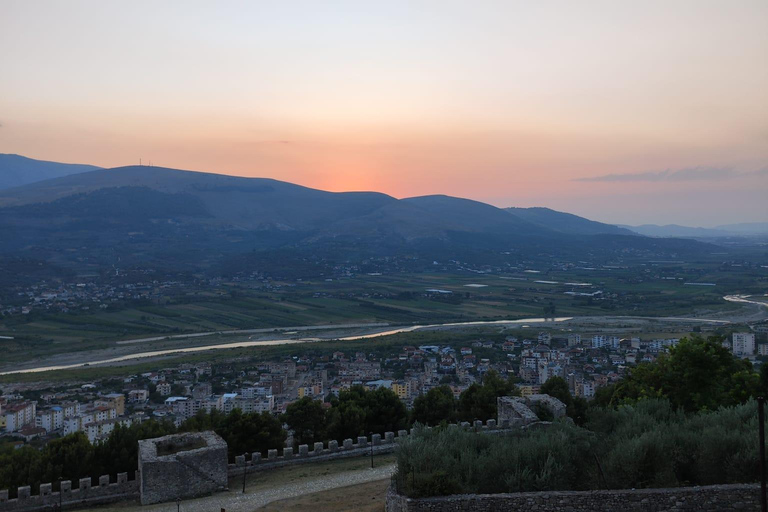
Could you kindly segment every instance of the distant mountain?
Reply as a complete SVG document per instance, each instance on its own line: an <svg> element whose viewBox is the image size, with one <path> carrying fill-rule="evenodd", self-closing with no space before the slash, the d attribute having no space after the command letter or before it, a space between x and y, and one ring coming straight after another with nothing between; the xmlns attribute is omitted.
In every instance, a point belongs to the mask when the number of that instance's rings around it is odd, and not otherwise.
<svg viewBox="0 0 768 512"><path fill-rule="evenodd" d="M32 159L14 154L0 154L0 190L24 185L54 178L95 170L100 168L92 165L69 164Z"/></svg>
<svg viewBox="0 0 768 512"><path fill-rule="evenodd" d="M768 223L746 223L742 224L723 225L712 228L689 227L672 224L668 225L657 225L649 224L637 226L619 226L639 234L651 237L670 237L703 239L710 238L722 238L738 236L764 235L768 234Z"/></svg>
<svg viewBox="0 0 768 512"><path fill-rule="evenodd" d="M309 261L364 261L369 258L402 257L415 264L450 259L487 263L504 263L512 256L526 260L557 257L588 258L610 258L612 254L656 255L694 253L703 247L695 241L648 239L620 229L548 209L522 209L504 210L481 202L446 196L425 196L399 200L377 192L332 193L265 178L248 178L144 166L89 171L0 191L0 256L33 257L61 267L107 268L146 265L169 268L210 269L223 272L279 266L295 268Z"/></svg>
<svg viewBox="0 0 768 512"><path fill-rule="evenodd" d="M727 231L732 233L751 234L768 234L768 222L754 222L750 223L744 223L730 224L717 226L717 229Z"/></svg>
<svg viewBox="0 0 768 512"><path fill-rule="evenodd" d="M505 210L519 218L541 227L563 233L587 235L607 234L624 235L635 235L636 233L628 229L614 225L602 223L574 215L542 207L522 208L510 207Z"/></svg>

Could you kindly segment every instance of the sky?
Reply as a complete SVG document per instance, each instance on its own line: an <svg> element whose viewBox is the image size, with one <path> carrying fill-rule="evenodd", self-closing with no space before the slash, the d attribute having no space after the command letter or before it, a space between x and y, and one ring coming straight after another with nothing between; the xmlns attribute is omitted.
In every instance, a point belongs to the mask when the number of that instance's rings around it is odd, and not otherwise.
<svg viewBox="0 0 768 512"><path fill-rule="evenodd" d="M400 197L448 193L501 206L545 206L616 224L671 223L700 226L768 220L768 4L765 0L521 1L390 0L386 1L103 1L1 0L0 5L0 151L41 159L113 167L151 161L152 165L246 176L270 177L330 191L374 190Z"/></svg>

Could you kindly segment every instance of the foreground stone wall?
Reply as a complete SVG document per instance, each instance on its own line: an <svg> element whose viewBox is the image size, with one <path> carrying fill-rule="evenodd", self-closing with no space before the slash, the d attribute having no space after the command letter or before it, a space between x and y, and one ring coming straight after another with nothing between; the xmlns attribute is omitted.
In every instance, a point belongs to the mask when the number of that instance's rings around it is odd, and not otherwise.
<svg viewBox="0 0 768 512"><path fill-rule="evenodd" d="M71 481L61 481L61 492L52 492L52 483L40 484L38 495L32 495L31 488L27 486L18 488L18 498L8 499L9 494L7 490L0 491L0 512L26 512L49 511L60 503L67 509L87 507L137 499L139 495L138 474L134 480L128 480L128 473L119 473L115 482L111 482L109 474L99 477L99 486L92 486L91 478L84 478L79 480L77 488L73 489Z"/></svg>
<svg viewBox="0 0 768 512"><path fill-rule="evenodd" d="M738 511L760 511L759 485L750 484L657 489L541 492L478 495L460 495L431 498L414 499L399 495L391 485L386 498L386 512L488 512L502 510L511 512L524 511L571 512L612 512L631 511L654 512L692 511L705 512Z"/></svg>
<svg viewBox="0 0 768 512"><path fill-rule="evenodd" d="M176 434L148 440L139 441L140 500L143 505L201 496L226 489L228 484L227 463L227 444L223 439L212 431L207 432ZM196 446L200 444L205 446L190 449L186 449L167 455L158 455L158 448L165 446Z"/></svg>

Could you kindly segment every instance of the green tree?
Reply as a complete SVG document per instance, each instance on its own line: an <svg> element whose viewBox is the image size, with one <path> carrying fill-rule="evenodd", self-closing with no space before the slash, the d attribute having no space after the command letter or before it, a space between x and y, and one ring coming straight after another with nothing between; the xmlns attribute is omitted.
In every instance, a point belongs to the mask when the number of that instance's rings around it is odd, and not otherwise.
<svg viewBox="0 0 768 512"><path fill-rule="evenodd" d="M462 393L459 400L459 416L461 420L467 421L471 421L475 419L486 421L497 416L497 398L503 396L515 395L519 393L512 379L503 380L495 371L489 371L483 378L482 384L473 384Z"/></svg>
<svg viewBox="0 0 768 512"><path fill-rule="evenodd" d="M384 388L379 388L373 391L368 391L362 386L353 386L349 390L341 392L338 399L332 400L332 406L328 418L328 425L330 437L337 440L341 440L359 435L366 435L371 432L380 434L389 431L396 431L407 426L407 411L404 404L392 390Z"/></svg>
<svg viewBox="0 0 768 512"><path fill-rule="evenodd" d="M246 453L258 452L266 456L268 449L276 449L284 446L287 435L280 422L276 417L266 412L244 414L238 409L234 409L225 419L222 425L216 432L227 442L230 461L236 456Z"/></svg>
<svg viewBox="0 0 768 512"><path fill-rule="evenodd" d="M445 385L430 389L426 394L419 395L414 401L413 409L412 413L414 421L431 426L437 425L444 421L453 422L456 420L456 401L450 387Z"/></svg>
<svg viewBox="0 0 768 512"><path fill-rule="evenodd" d="M287 406L286 413L281 416L281 420L287 424L294 432L294 440L296 444L311 444L318 441L323 441L327 434L327 425L326 410L322 403L309 397L304 397Z"/></svg>
<svg viewBox="0 0 768 512"><path fill-rule="evenodd" d="M759 392L761 387L761 376L755 373L750 362L736 358L722 345L722 338L713 336L706 339L695 335L690 338L681 339L677 346L671 347L668 354L662 354L656 362L638 365L629 376L612 388L603 391L597 403L612 406L644 399L666 397L674 407L689 411L714 410L721 406L742 403Z"/></svg>
<svg viewBox="0 0 768 512"><path fill-rule="evenodd" d="M572 395L570 393L567 382L562 377L555 376L551 377L541 386L540 391L542 394L546 394L558 399L566 405L567 407L572 405L573 401Z"/></svg>

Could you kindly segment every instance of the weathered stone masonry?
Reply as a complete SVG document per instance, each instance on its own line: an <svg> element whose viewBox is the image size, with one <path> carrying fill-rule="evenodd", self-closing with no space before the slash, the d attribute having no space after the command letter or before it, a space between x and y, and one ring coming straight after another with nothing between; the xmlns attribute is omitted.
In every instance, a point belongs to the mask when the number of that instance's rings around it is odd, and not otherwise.
<svg viewBox="0 0 768 512"><path fill-rule="evenodd" d="M510 512L536 511L557 512L673 512L686 511L707 512L752 511L760 510L759 485L751 484L694 487L657 489L539 492L475 495L461 495L415 499L400 495L390 486L386 501L386 512L488 512L502 510Z"/></svg>
<svg viewBox="0 0 768 512"><path fill-rule="evenodd" d="M72 490L72 481L61 481L62 492L51 492L52 486L49 482L40 485L39 494L32 496L30 486L18 488L18 498L8 499L8 490L0 490L0 512L25 512L48 511L55 505L62 503L64 507L70 509L125 501L138 498L139 492L138 477L129 481L127 473L119 473L115 482L110 482L110 475L99 476L99 486L91 486L91 478L80 479L78 487Z"/></svg>
<svg viewBox="0 0 768 512"><path fill-rule="evenodd" d="M227 444L223 439L212 431L207 432L176 434L153 439L139 441L140 500L143 505L170 501L209 494L226 489L228 484L227 467ZM174 451L163 456L163 449Z"/></svg>

